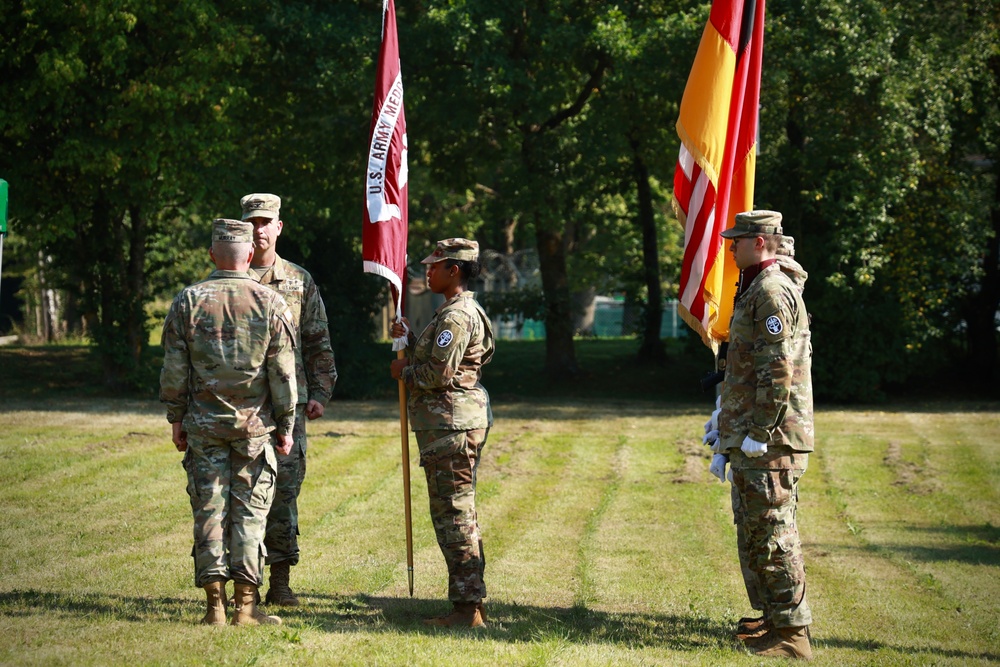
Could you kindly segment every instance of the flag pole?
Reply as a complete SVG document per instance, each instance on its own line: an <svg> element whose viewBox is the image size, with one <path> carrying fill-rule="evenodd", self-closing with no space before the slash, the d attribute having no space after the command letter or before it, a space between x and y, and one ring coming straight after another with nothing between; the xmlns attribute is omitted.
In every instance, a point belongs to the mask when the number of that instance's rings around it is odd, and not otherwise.
<svg viewBox="0 0 1000 667"><path fill-rule="evenodd" d="M410 481L409 450L406 400L406 391L404 382L399 380L399 395L403 477L404 505L407 558L407 568L409 592L411 598L414 593L414 570ZM397 352L397 358L405 358L405 351L401 350Z"/></svg>
<svg viewBox="0 0 1000 667"><path fill-rule="evenodd" d="M412 527L409 442L408 437L409 436L406 389L404 382L401 377L398 381L398 391L400 422L400 429L403 483L407 568L409 592L410 597L413 597L414 589L414 569ZM397 359L406 358L406 348L397 350ZM390 304L392 300L391 289L390 291ZM397 321L401 313L397 313Z"/></svg>
<svg viewBox="0 0 1000 667"><path fill-rule="evenodd" d="M407 221L407 139L403 97L403 90L394 2L390 0L383 0L382 23L382 36L377 65L374 101L369 135L368 158L365 173L365 202L362 230L362 248L363 270L382 276L391 283L390 300L395 299L395 321L400 322L402 318L406 265ZM413 562L409 451L405 384L399 380L399 399L409 593L413 596ZM397 359L403 358L407 344L407 336L393 339L393 350L399 352Z"/></svg>

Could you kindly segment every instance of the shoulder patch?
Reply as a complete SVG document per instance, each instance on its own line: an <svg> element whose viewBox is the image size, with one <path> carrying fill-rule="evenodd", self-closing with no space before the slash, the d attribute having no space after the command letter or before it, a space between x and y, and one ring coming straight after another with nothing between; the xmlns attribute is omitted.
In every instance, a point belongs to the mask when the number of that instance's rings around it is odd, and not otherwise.
<svg viewBox="0 0 1000 667"><path fill-rule="evenodd" d="M783 329L783 325L781 319L775 315L770 315L765 322L765 326L769 333L773 335L777 335L781 333Z"/></svg>
<svg viewBox="0 0 1000 667"><path fill-rule="evenodd" d="M447 347L452 341L454 337L452 331L446 330L440 333L436 340L437 347Z"/></svg>

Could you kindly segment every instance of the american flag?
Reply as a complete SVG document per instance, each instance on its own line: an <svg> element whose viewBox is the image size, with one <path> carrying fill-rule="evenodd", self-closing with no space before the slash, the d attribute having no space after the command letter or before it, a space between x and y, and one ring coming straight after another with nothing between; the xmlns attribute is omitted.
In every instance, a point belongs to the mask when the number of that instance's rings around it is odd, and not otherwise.
<svg viewBox="0 0 1000 667"><path fill-rule="evenodd" d="M727 338L739 272L719 233L732 226L736 214L753 208L756 143L765 6L765 0L715 0L681 101L680 116L676 126L681 142L674 183L674 208L685 229L684 255L679 289L681 316L714 351Z"/></svg>

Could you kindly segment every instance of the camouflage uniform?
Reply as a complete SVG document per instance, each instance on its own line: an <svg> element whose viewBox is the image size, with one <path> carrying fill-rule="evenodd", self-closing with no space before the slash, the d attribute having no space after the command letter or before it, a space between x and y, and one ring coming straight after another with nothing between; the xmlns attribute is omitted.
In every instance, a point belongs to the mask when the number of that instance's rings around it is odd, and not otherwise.
<svg viewBox="0 0 1000 667"><path fill-rule="evenodd" d="M216 270L206 280L183 289L173 301L163 329L164 364L161 373L160 400L167 405L167 420L172 423L181 422L188 435L188 447L183 461L194 519L195 585L200 586L229 579L257 586L260 582L266 551L263 542L266 515L273 498L276 469L273 434L290 435L294 426L296 386L293 324L285 302L277 293L259 286L244 272Z"/></svg>
<svg viewBox="0 0 1000 667"><path fill-rule="evenodd" d="M276 257L275 263L259 275L254 268L249 272L253 278L282 295L289 307L296 330L295 362L298 393L293 448L288 455L278 454L278 476L274 501L268 515L265 541L269 564L287 561L293 566L299 562L299 548L297 539L299 532L297 501L306 472L306 455L307 449L305 408L309 400L315 400L325 406L331 398L337 375L325 307L317 286L308 271L295 264Z"/></svg>
<svg viewBox="0 0 1000 667"><path fill-rule="evenodd" d="M480 383L482 366L491 360L494 350L494 337L491 322L477 302L473 292L465 291L440 305L431 321L409 349L410 365L402 370L401 378L409 389L408 414L420 450L420 465L424 468L427 481L432 523L449 571L449 599L456 603L479 602L487 595L483 578L485 564L475 502L478 463L492 423L489 395Z"/></svg>
<svg viewBox="0 0 1000 667"><path fill-rule="evenodd" d="M757 575L757 588L763 599L766 615L774 627L797 627L811 624L811 614L805 593L805 571L795 517L798 481L807 467L808 452L813 450L813 415L811 377L811 343L808 318L800 288L774 261L768 261L736 300L731 327L719 424L722 449L729 454L743 517L749 568ZM739 449L747 436L769 445L765 455L750 459Z"/></svg>
<svg viewBox="0 0 1000 667"><path fill-rule="evenodd" d="M731 500L737 536L737 549L741 572L750 605L752 609L763 612L765 610L764 601L759 589L757 574L752 567L746 525L746 513L743 507L739 492L735 484L730 484Z"/></svg>
<svg viewBox="0 0 1000 667"><path fill-rule="evenodd" d="M731 498L737 534L737 545L739 561L744 582L751 608L760 611L764 611L764 603L759 588L757 575L751 566L749 548L748 549L745 511L741 502L739 492L735 485L731 485ZM802 267L794 258L794 238L783 234L777 254L776 262L784 274L791 279L801 295L808 275Z"/></svg>

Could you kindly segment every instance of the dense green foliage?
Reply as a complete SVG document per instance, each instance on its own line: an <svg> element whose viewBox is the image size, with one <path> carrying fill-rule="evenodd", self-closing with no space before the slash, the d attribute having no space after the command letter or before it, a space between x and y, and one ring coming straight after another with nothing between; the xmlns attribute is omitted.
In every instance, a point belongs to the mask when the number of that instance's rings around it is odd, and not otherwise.
<svg viewBox="0 0 1000 667"><path fill-rule="evenodd" d="M66 315L97 344L108 386L140 386L153 299L161 303L207 270L207 220L236 213L241 194L270 190L284 197L281 255L306 265L323 288L344 389L358 396L375 391L369 368L377 364L370 316L385 300L383 281L360 272L361 182L379 37L381 3L343 0L333 2L105 0L82 4L37 0L0 0L0 176L11 183L11 241L3 269L24 278L26 288L57 287L67 295ZM813 316L817 393L835 399L873 398L948 366L996 387L1000 233L1000 5L974 0L895 2L829 0L773 1L768 5L756 205L782 210L809 278L805 298ZM661 298L675 297L683 235L668 202L678 142L672 124L707 13L708 3L571 0L515 3L398 1L397 6L410 147L411 257L423 256L433 238L469 234L500 253L537 248L544 298L537 301L548 333L544 366L554 376L587 374L573 337L574 294L619 292L646 305L652 323ZM646 361L668 362L652 327L639 348ZM691 350L708 367L708 351Z"/></svg>

